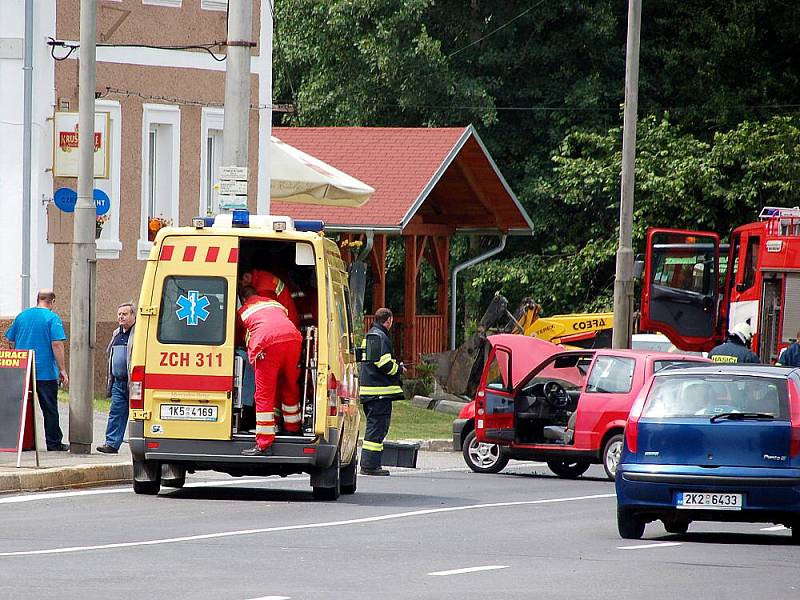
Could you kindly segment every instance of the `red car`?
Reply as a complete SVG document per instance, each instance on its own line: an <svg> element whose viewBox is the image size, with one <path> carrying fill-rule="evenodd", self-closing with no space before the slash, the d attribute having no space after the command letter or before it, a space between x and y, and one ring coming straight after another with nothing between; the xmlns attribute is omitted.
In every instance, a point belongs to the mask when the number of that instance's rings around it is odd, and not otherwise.
<svg viewBox="0 0 800 600"><path fill-rule="evenodd" d="M568 350L546 341L519 335L502 334L489 337L491 348L474 401L465 406L453 425L454 446L461 449L466 462L474 472L495 473L501 471L510 459L544 461L557 476L572 478L580 476L593 464L602 463L610 480L614 478L623 442L622 434L629 411L640 389L653 373L669 366L710 362L701 356L638 350Z"/></svg>

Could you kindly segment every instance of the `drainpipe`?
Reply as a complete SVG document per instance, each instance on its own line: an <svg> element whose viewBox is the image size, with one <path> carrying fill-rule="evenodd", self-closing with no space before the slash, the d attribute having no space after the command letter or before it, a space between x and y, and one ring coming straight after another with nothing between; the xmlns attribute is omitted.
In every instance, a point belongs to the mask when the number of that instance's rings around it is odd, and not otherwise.
<svg viewBox="0 0 800 600"><path fill-rule="evenodd" d="M33 23L33 0L25 0L24 62L23 66L24 82L24 114L23 137L23 191L22 224L21 297L21 305L22 311L30 306L31 262L31 192L32 154L32 87Z"/></svg>
<svg viewBox="0 0 800 600"><path fill-rule="evenodd" d="M452 273L451 280L451 294L452 304L450 328L450 349L454 350L456 346L456 324L457 302L457 277L460 272L481 262L503 251L506 244L507 235L504 234L500 236L499 245L487 251L456 266Z"/></svg>

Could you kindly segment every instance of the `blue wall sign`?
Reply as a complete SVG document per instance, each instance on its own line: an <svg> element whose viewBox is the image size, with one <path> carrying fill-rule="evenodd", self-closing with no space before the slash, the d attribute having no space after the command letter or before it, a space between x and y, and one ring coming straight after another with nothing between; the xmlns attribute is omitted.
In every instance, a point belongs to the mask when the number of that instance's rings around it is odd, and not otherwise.
<svg viewBox="0 0 800 600"><path fill-rule="evenodd" d="M65 212L70 213L74 212L76 201L77 203L77 193L73 190L69 188L59 188L54 194L54 202L59 209ZM92 191L96 206L96 215L99 216L106 214L110 209L110 197L102 190L96 188Z"/></svg>
<svg viewBox="0 0 800 600"><path fill-rule="evenodd" d="M95 201L96 205L96 215L99 216L106 214L110 209L110 199L108 195L102 190L95 188L93 191L93 197Z"/></svg>

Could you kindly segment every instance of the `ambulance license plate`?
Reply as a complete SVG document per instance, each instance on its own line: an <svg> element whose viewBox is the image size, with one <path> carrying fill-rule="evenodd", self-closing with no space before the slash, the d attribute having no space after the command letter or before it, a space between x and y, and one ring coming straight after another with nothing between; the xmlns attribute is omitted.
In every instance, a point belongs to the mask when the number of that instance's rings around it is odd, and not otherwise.
<svg viewBox="0 0 800 600"><path fill-rule="evenodd" d="M208 406L196 405L172 404L162 404L160 407L160 416L161 420L183 420L206 421L217 421L218 407L213 405Z"/></svg>

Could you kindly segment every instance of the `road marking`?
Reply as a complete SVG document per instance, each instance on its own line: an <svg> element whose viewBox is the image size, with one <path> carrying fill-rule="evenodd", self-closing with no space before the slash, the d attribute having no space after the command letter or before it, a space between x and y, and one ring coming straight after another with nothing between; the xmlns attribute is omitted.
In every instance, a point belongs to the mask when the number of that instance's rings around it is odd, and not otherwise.
<svg viewBox="0 0 800 600"><path fill-rule="evenodd" d="M788 528L782 525L776 525L778 526L773 526L759 529L762 531L780 531L787 530Z"/></svg>
<svg viewBox="0 0 800 600"><path fill-rule="evenodd" d="M291 597L281 596L266 596L262 597L249 599L250 600L291 600Z"/></svg>
<svg viewBox="0 0 800 600"><path fill-rule="evenodd" d="M0 557L42 555L73 553L94 550L102 550L148 546L240 536L333 527L395 520L437 514L451 513L479 509L539 505L589 500L614 498L616 493L522 501L489 503L412 511L346 520L313 523L221 532L139 541L80 546L9 552L0 552Z"/></svg>
<svg viewBox="0 0 800 600"><path fill-rule="evenodd" d="M655 548L670 547L675 546L679 546L683 544L682 542L660 542L658 543L654 543L638 545L617 547L617 549L624 550L650 549Z"/></svg>
<svg viewBox="0 0 800 600"><path fill-rule="evenodd" d="M509 568L507 565L489 565L485 566L473 567L466 568L434 572L428 573L428 575L435 576L444 576L468 573L495 570Z"/></svg>

